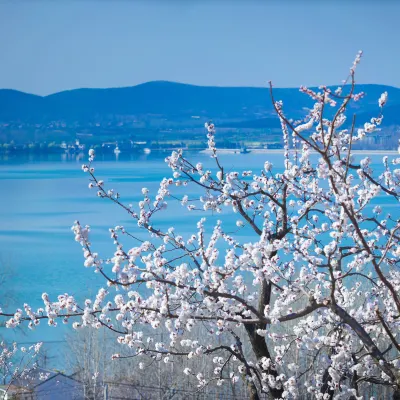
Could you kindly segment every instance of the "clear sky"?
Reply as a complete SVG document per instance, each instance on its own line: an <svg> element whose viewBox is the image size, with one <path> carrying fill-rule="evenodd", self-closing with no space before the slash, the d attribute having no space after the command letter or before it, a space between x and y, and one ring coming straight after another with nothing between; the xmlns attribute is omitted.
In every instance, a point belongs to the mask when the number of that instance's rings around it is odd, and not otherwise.
<svg viewBox="0 0 400 400"><path fill-rule="evenodd" d="M91 0L0 0L0 88L13 88L37 94L47 94L63 90L84 87L106 87L129 86L152 80L168 80L203 85L236 86L263 86L271 79L276 87L285 87L341 83L357 51L364 50L364 58L358 72L358 83L382 83L400 87L400 1L392 0L260 0L256 1L248 0Z"/></svg>

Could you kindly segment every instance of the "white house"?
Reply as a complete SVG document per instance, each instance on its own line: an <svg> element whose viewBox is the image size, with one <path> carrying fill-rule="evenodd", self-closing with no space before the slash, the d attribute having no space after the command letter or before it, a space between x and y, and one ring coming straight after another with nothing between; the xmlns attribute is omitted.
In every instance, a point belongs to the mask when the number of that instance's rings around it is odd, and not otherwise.
<svg viewBox="0 0 400 400"><path fill-rule="evenodd" d="M1 388L0 386L0 400L8 400L8 397L7 392L5 388Z"/></svg>

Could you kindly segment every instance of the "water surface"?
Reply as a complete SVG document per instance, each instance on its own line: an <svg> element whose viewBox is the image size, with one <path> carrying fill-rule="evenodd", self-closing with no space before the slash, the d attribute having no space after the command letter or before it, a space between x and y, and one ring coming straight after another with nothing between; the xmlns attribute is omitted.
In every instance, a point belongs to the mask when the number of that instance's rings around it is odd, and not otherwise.
<svg viewBox="0 0 400 400"><path fill-rule="evenodd" d="M144 235L127 213L107 200L98 198L94 189L88 190L88 177L80 168L86 157L60 155L5 157L0 159L1 204L0 211L0 269L12 273L6 288L13 296L15 305L22 306L25 301L35 308L42 305L41 294L46 291L54 301L58 294L69 293L80 298L90 296L105 284L103 279L91 269L84 268L81 246L75 242L70 228L76 218L83 224L91 224L93 248L105 258L111 256L114 248L107 229L122 224L134 234ZM154 197L162 177L171 177L171 172L164 160L169 153L112 157L97 159L95 163L96 175L105 181L107 188L112 188L122 194L122 201L135 204L142 198L141 188L146 186ZM186 237L196 232L196 222L204 215L186 212L178 201L171 201L166 211L158 214L154 221L157 227L165 229L172 226L176 227L176 232ZM267 159L278 167L282 167L282 154L223 154L220 158L226 170L261 170ZM43 324L34 332L9 331L0 333L4 336L28 343L37 340L62 343L68 328L50 328ZM206 168L215 166L213 159L208 154L190 153L189 157L194 163L201 161ZM378 171L382 171L382 155L372 155L372 159ZM236 216L225 219L225 227L235 229ZM176 188L174 195L181 196L186 192L193 194L193 189ZM381 195L378 202L384 205L389 201L387 196ZM396 206L392 205L384 210L398 212ZM211 218L211 222L224 217L219 215ZM239 234L245 236L246 230Z"/></svg>

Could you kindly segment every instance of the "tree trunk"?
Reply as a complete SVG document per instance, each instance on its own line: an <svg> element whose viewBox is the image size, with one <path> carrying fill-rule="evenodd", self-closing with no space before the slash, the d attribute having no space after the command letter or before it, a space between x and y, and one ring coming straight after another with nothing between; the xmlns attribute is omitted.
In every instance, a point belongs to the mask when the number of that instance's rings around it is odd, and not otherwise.
<svg viewBox="0 0 400 400"><path fill-rule="evenodd" d="M252 347L252 349L257 359L260 360L264 357L271 359L271 356L266 343L265 338L257 334L255 330L263 328L254 324L254 325L245 324L245 328L249 337ZM283 389L270 388L270 393L273 399L278 399L282 397ZM277 370L271 368L265 372L275 377L275 379L278 375ZM258 397L254 397L254 399L260 399L257 393ZM254 382L252 386L255 386ZM250 393L250 397L253 398Z"/></svg>
<svg viewBox="0 0 400 400"><path fill-rule="evenodd" d="M261 324L245 324L245 328L251 343L252 349L258 361L259 361L264 357L271 359L271 355L267 346L265 338L256 333L257 329L262 329L266 327ZM258 311L263 315L265 306L270 304L272 292L272 283L264 279L261 284L258 301ZM277 399L282 398L283 388L269 388L270 394L272 398ZM278 374L274 368L270 368L264 372L273 376L276 378ZM250 392L251 399L259 399L259 396L257 392L257 397L251 397L252 395ZM276 251L271 254L271 258L278 253ZM251 383L257 391L257 388L254 382Z"/></svg>
<svg viewBox="0 0 400 400"><path fill-rule="evenodd" d="M357 381L359 377L356 371L354 371L351 378L350 387L351 387L356 390L356 395L354 396L350 396L349 400L356 400L356 398L360 396L359 395L358 385ZM355 364L357 363L357 360L355 355L353 352L352 357L352 359Z"/></svg>
<svg viewBox="0 0 400 400"><path fill-rule="evenodd" d="M253 382L249 382L248 385L249 392L249 396L250 400L260 400L260 398L258 394L258 391L256 386Z"/></svg>
<svg viewBox="0 0 400 400"><path fill-rule="evenodd" d="M330 384L332 380L331 376L329 374L328 369L326 369L323 376L323 383L321 389L321 393L323 394L327 394L329 395L328 399L331 400L333 399L334 394L334 390L331 389Z"/></svg>

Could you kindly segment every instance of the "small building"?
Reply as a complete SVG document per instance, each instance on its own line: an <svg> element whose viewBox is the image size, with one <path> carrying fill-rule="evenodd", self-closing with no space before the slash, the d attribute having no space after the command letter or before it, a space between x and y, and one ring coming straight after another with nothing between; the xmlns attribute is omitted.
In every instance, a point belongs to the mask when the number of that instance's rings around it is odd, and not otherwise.
<svg viewBox="0 0 400 400"><path fill-rule="evenodd" d="M27 378L13 382L12 390L9 390L7 394L8 398L4 396L4 400L9 400L14 396L20 400L84 400L84 385L79 381L60 372L49 371L39 368L32 371L33 373Z"/></svg>
<svg viewBox="0 0 400 400"><path fill-rule="evenodd" d="M32 397L26 399L33 400L84 400L84 387L82 383L68 376L61 373L59 373L39 384L33 388Z"/></svg>
<svg viewBox="0 0 400 400"><path fill-rule="evenodd" d="M0 400L7 400L9 399L8 394L8 388L4 386L0 387Z"/></svg>
<svg viewBox="0 0 400 400"><path fill-rule="evenodd" d="M18 387L14 385L4 385L0 386L0 400L12 400L21 398L19 396L23 395L29 392L28 390Z"/></svg>

